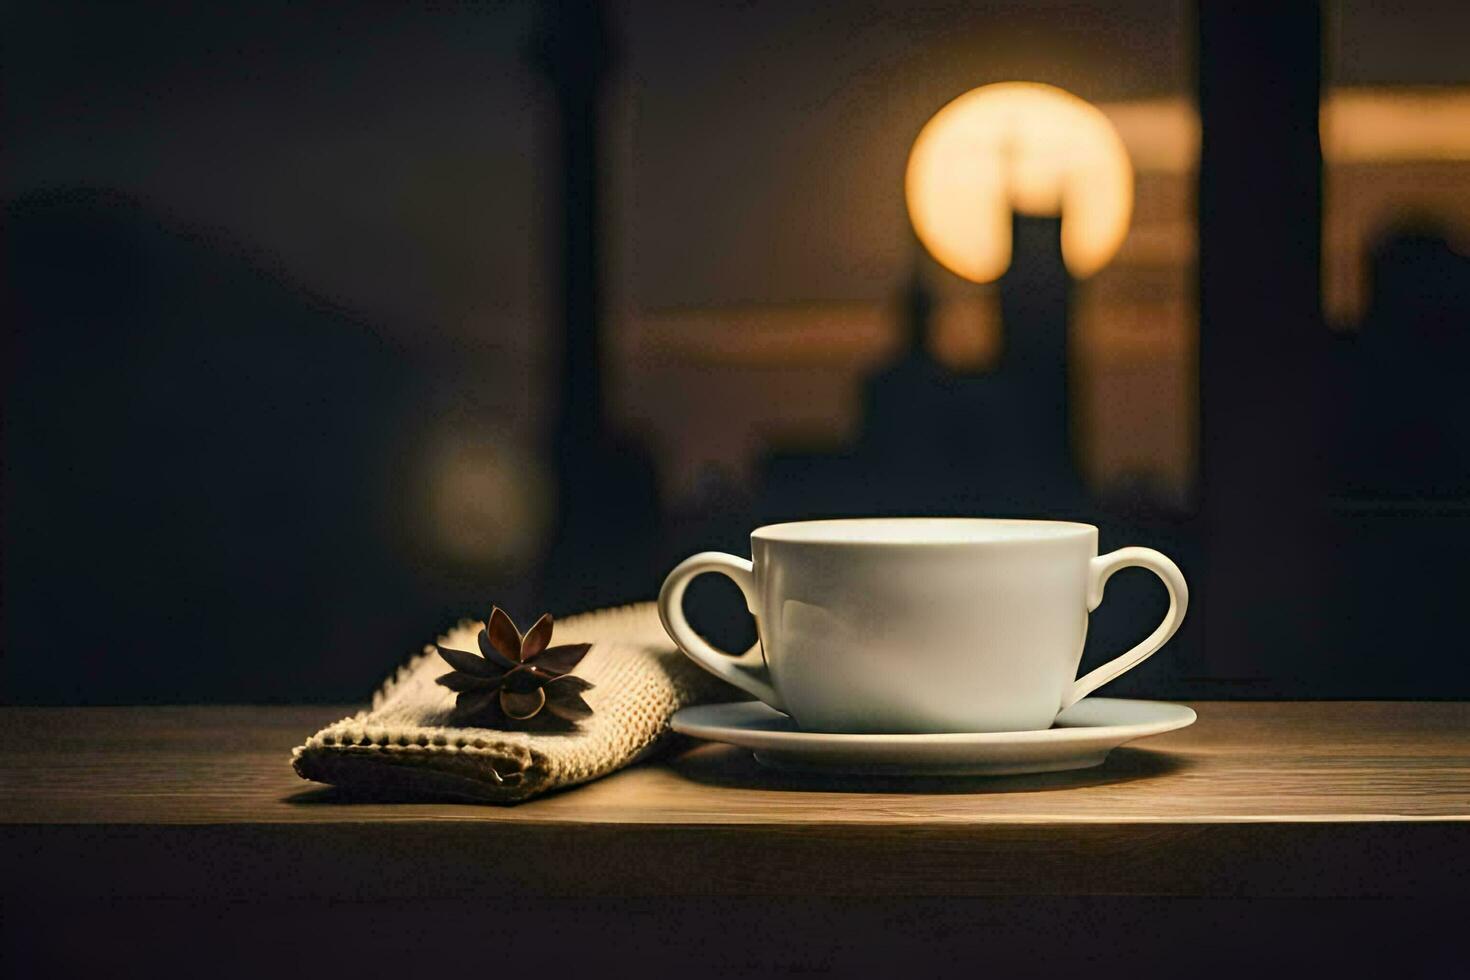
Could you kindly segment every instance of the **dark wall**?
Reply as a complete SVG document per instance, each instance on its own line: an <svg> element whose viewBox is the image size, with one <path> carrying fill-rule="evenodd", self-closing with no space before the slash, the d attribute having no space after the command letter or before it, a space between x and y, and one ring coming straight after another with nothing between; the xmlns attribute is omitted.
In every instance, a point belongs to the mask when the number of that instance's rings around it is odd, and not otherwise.
<svg viewBox="0 0 1470 980"><path fill-rule="evenodd" d="M715 258L696 267L646 223L632 288L683 301L722 300L765 284L778 300L803 283L826 290L824 234L888 226L838 221L850 199L798 193L828 169L793 135L786 169L733 164L699 133L755 112L747 136L768 150L809 115L836 133L867 103L881 120L895 111L871 92L841 94L841 113L801 99L754 112L742 101L751 64L783 70L808 94L815 61L780 54L842 48L851 77L886 77L894 65L851 53L900 28L934 46L933 78L909 41L906 68L939 87L963 76L966 58L1010 44L1017 72L1102 34L1143 54L1118 73L1091 56L1066 62L1076 84L1119 97L1188 85L1196 58L1178 5L1031 5L968 13L962 29L901 4L798 8L608 6L608 85L643 85L643 120L560 93L545 58L548 30L572 53L586 49L586 9L538 4L302 8L294 5L122 6L75 3L7 7L3 91L4 199L3 700L21 702L335 700L357 698L440 627L495 600L524 617L652 596L663 570L693 549L740 549L760 521L851 513L1037 514L1098 522L1105 547L1144 542L1175 555L1199 587L1200 604L1173 647L1109 691L1181 696L1470 696L1470 664L1453 646L1470 540L1470 417L1461 378L1470 326L1467 261L1432 215L1385 231L1374 257L1370 312L1354 335L1331 337L1319 320L1312 201L1321 166L1300 144L1319 72L1308 28L1266 51L1242 25L1211 78L1244 78L1267 62L1305 92L1288 119L1271 85L1203 92L1216 100L1200 199L1206 458L1198 507L1180 508L1143 485L1093 497L1078 478L1065 373L1076 288L1060 266L1054 220L1017 221L1018 262L1001 286L1006 350L992 372L955 374L926 354L925 264L892 305L911 342L868 377L862 432L839 452L771 452L749 487L714 478L686 500L660 497L657 448L613 427L595 384L564 385L562 345L624 295L609 242L633 219L573 198L630 165L645 199L663 182L687 215L714 191L674 180L707 166L739 205L708 227L733 229L728 263L719 240L698 243ZM1346 76L1329 62L1324 77L1454 82L1463 64L1431 27L1452 14L1427 4L1416 34L1370 37L1362 5L1326 31L1324 49L1354 58ZM1121 577L1093 622L1088 664L1122 648L1160 611L1161 591L1141 574ZM703 582L694 592L694 617L730 646L751 635L727 592ZM634 154L609 151L595 169L568 142L590 103L615 149L631 127L648 138ZM764 247L779 211L738 219L790 184L817 231ZM446 426L468 442L494 466L432 468ZM897 237L863 256L901 255L862 281L906 283L910 244ZM460 499L515 498L521 508L463 513L432 501L456 477ZM1048 47L1047 22L1104 25ZM1283 171L1279 184L1242 196L1239 174ZM1312 338L1283 360L1281 327ZM1275 424L1312 402L1311 429ZM1268 528L1282 551L1253 566ZM568 258L569 228L594 246ZM520 539L542 510L548 534Z"/></svg>
<svg viewBox="0 0 1470 980"><path fill-rule="evenodd" d="M392 515L405 476L394 465L412 431L420 385L402 355L356 320L269 274L237 246L169 224L127 198L99 192L68 192L29 197L4 213L11 357L5 403L4 556L6 680L15 695L45 701L173 700L218 692L243 699L280 697L292 689L340 697L369 682L351 654L390 631L409 590L395 557ZM327 607L353 611L343 622L321 614Z"/></svg>

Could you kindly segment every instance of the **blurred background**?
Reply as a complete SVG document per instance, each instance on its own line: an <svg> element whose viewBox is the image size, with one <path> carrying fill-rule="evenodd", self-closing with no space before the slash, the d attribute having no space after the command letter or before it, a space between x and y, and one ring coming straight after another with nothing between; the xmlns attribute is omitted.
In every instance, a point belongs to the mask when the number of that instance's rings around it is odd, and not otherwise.
<svg viewBox="0 0 1470 980"><path fill-rule="evenodd" d="M354 700L452 621L502 604L520 621L653 597L665 571L693 550L747 552L750 529L777 520L863 513L1057 517L1097 523L1103 548L1151 545L1177 558L1195 592L1188 622L1167 650L1108 691L1171 697L1470 697L1470 665L1459 630L1470 563L1470 7L1454 1L1298 3L1267 12L1185 2L693 3L121 4L60 1L4 6L0 122L5 350L1 698L12 703ZM1165 607L1160 585L1135 571L1116 578L1094 619L1085 664L1101 662L1144 634ZM691 591L691 619L731 650L755 635L732 586L702 579Z"/></svg>

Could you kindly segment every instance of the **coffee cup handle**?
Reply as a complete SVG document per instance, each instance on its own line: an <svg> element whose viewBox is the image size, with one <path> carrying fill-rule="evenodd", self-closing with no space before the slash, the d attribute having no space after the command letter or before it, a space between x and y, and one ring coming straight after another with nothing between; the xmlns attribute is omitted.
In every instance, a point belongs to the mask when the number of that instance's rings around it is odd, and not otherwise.
<svg viewBox="0 0 1470 980"><path fill-rule="evenodd" d="M719 573L731 579L739 588L745 599L748 610L755 614L756 602L752 561L719 552L706 552L692 556L681 563L665 578L658 600L659 613L665 630L686 655L701 667L778 710L785 710L770 681L760 642L743 654L736 655L723 652L711 645L692 628L684 614L682 604L686 588L692 579L707 572Z"/></svg>
<svg viewBox="0 0 1470 980"><path fill-rule="evenodd" d="M1118 570L1129 567L1143 567L1153 572L1165 583L1170 599L1170 606L1162 622L1147 638L1127 652L1077 679L1063 699L1061 709L1066 708L1141 663L1153 654L1176 632L1184 617L1188 603L1188 588L1181 571L1173 561L1158 551L1140 547L1126 547L1095 558L1090 562L1087 601L1089 613L1100 605L1107 581Z"/></svg>

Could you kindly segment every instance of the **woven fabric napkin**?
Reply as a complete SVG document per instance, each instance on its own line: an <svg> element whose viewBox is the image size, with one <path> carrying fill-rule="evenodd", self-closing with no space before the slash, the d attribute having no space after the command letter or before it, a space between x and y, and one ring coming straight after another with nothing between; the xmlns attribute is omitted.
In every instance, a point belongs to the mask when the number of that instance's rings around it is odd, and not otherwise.
<svg viewBox="0 0 1470 980"><path fill-rule="evenodd" d="M567 617L554 625L556 644L591 643L591 648L574 672L595 686L583 696L594 711L575 731L550 733L454 727L447 723L456 695L434 681L450 669L430 645L382 685L369 709L325 727L293 751L292 766L302 778L383 795L511 803L598 778L649 755L670 738L669 719L682 706L741 696L682 656L664 631L652 602ZM473 651L482 622L465 620L438 641L444 646Z"/></svg>

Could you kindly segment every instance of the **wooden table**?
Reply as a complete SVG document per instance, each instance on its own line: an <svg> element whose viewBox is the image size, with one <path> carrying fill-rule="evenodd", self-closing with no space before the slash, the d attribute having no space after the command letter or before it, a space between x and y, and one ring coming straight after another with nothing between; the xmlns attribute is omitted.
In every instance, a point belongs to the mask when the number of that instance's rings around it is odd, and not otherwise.
<svg viewBox="0 0 1470 980"><path fill-rule="evenodd" d="M7 901L66 907L78 901L203 902L463 902L595 900L745 898L760 903L822 897L839 900L1101 897L1299 900L1432 899L1454 905L1470 896L1470 703L1197 703L1197 725L1118 750L1101 769L1041 776L916 782L823 780L764 771L743 751L707 744L564 793L511 808L363 801L298 779L288 765L289 750L320 725L347 713L339 707L225 707L6 709L0 712L0 834Z"/></svg>

